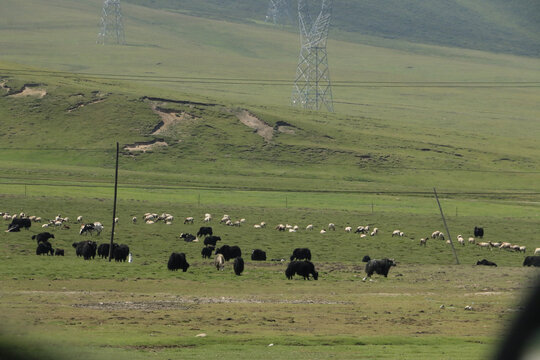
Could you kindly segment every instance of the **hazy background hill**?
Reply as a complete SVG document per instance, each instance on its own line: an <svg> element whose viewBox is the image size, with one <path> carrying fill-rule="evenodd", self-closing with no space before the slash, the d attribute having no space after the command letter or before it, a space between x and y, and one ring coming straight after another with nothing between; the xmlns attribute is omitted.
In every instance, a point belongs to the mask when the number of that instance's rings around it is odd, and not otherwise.
<svg viewBox="0 0 540 360"><path fill-rule="evenodd" d="M343 0L334 2L333 30L330 36L361 42L369 41L365 36L375 37L380 39L369 39L380 44L382 39L396 39L422 43L534 56L540 55L540 2L528 0L517 0L509 2L502 0L487 1L483 0L389 0L375 1ZM250 22L263 21L268 7L268 0L125 0L127 2L155 8L170 9L197 16L241 22ZM295 15L296 1L291 1L291 15ZM353 33L346 36L340 32ZM317 6L321 2L313 1ZM317 10L314 5L313 11Z"/></svg>

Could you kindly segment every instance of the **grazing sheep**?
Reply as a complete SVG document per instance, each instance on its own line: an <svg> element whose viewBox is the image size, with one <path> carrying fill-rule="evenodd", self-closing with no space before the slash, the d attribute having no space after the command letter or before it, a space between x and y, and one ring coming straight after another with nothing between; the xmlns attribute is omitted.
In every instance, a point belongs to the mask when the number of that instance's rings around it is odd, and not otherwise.
<svg viewBox="0 0 540 360"><path fill-rule="evenodd" d="M286 229L285 225L281 224L277 225L275 229L279 231L285 231Z"/></svg>
<svg viewBox="0 0 540 360"><path fill-rule="evenodd" d="M491 247L490 243L486 242L479 242L481 243L476 243L477 246L484 248L491 248Z"/></svg>
<svg viewBox="0 0 540 360"><path fill-rule="evenodd" d="M468 240L469 243L471 244L475 244L475 238L473 237L469 237Z"/></svg>
<svg viewBox="0 0 540 360"><path fill-rule="evenodd" d="M401 231L399 230L394 230L392 234L392 237L396 236L400 236Z"/></svg>
<svg viewBox="0 0 540 360"><path fill-rule="evenodd" d="M326 232L326 230L322 229L320 230L320 234L325 234Z"/></svg>
<svg viewBox="0 0 540 360"><path fill-rule="evenodd" d="M257 224L256 223L253 227L256 229L261 229L261 225Z"/></svg>
<svg viewBox="0 0 540 360"><path fill-rule="evenodd" d="M540 254L540 248L536 248L534 252L534 255Z"/></svg>
<svg viewBox="0 0 540 360"><path fill-rule="evenodd" d="M331 230L335 231L335 224L331 223L329 223L328 226L328 230Z"/></svg>
<svg viewBox="0 0 540 360"><path fill-rule="evenodd" d="M184 221L184 224L194 224L194 218L192 217L186 217Z"/></svg>
<svg viewBox="0 0 540 360"><path fill-rule="evenodd" d="M310 224L306 226L306 230L313 230L313 228L314 228L312 224Z"/></svg>
<svg viewBox="0 0 540 360"><path fill-rule="evenodd" d="M344 231L350 233L352 231L352 227L348 226L347 228L346 226L344 230L346 230Z"/></svg>
<svg viewBox="0 0 540 360"><path fill-rule="evenodd" d="M136 224L137 222L137 218L138 217L134 216L132 218L132 224Z"/></svg>
<svg viewBox="0 0 540 360"><path fill-rule="evenodd" d="M217 254L215 257L214 261L214 265L215 265L217 270L223 271L224 269L225 263L225 259L223 255L221 254Z"/></svg>
<svg viewBox="0 0 540 360"><path fill-rule="evenodd" d="M261 228L265 228L266 226L266 222L261 222L260 224Z"/></svg>
<svg viewBox="0 0 540 360"><path fill-rule="evenodd" d="M427 238L422 238L421 237L420 242L421 247L422 245L425 246L427 245Z"/></svg>
<svg viewBox="0 0 540 360"><path fill-rule="evenodd" d="M83 216L78 216L77 218L77 222L80 223L83 221Z"/></svg>

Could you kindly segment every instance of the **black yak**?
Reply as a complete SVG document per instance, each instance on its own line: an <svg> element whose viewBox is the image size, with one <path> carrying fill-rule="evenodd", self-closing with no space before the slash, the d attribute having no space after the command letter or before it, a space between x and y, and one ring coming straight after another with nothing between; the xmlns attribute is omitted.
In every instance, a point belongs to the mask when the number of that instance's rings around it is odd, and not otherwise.
<svg viewBox="0 0 540 360"><path fill-rule="evenodd" d="M484 229L481 227L476 227L475 225L474 232L474 237L476 237L483 238L484 234Z"/></svg>
<svg viewBox="0 0 540 360"><path fill-rule="evenodd" d="M48 232L43 232L36 235L33 235L31 238L36 240L38 244L41 242L47 241L51 238L56 238L53 236L55 235Z"/></svg>
<svg viewBox="0 0 540 360"><path fill-rule="evenodd" d="M21 229L24 228L28 230L31 226L31 220L27 218L15 218L14 220L13 218L8 228L8 232L11 232L10 229L19 227L17 228ZM19 230L15 230L13 231L17 231Z"/></svg>
<svg viewBox="0 0 540 360"><path fill-rule="evenodd" d="M221 237L218 236L214 236L210 235L212 236L207 236L204 240L204 245L207 246L216 246L217 241L221 241Z"/></svg>
<svg viewBox="0 0 540 360"><path fill-rule="evenodd" d="M529 266L540 267L540 256L528 256L524 259L523 266Z"/></svg>
<svg viewBox="0 0 540 360"><path fill-rule="evenodd" d="M203 247L201 251L201 254L203 258L211 258L212 254L212 253L214 249L213 247Z"/></svg>
<svg viewBox="0 0 540 360"><path fill-rule="evenodd" d="M290 280L296 274L303 276L304 280L309 280L310 273L316 281L318 278L318 272L316 272L313 264L309 261L292 261L288 266L285 272L286 277Z"/></svg>
<svg viewBox="0 0 540 360"><path fill-rule="evenodd" d="M234 261L233 267L234 271L237 276L240 276L241 274L244 270L244 262L242 258L240 257L236 257Z"/></svg>
<svg viewBox="0 0 540 360"><path fill-rule="evenodd" d="M311 260L311 253L309 249L307 248L297 248L295 249L294 249L293 253L290 258L291 261L296 260L303 260L303 259L307 260Z"/></svg>
<svg viewBox="0 0 540 360"><path fill-rule="evenodd" d="M127 259L130 253L129 248L127 245L119 244L121 245L113 246L112 257L117 262L125 262Z"/></svg>
<svg viewBox="0 0 540 360"><path fill-rule="evenodd" d="M266 252L262 250L258 249L254 249L252 252L251 256L251 260L254 261L266 261Z"/></svg>
<svg viewBox="0 0 540 360"><path fill-rule="evenodd" d="M367 276L363 278L364 282L367 278L371 278L371 275L374 273L387 277L389 271L392 266L396 266L395 260L384 258L386 259L378 260L374 259L367 262L365 269Z"/></svg>
<svg viewBox="0 0 540 360"><path fill-rule="evenodd" d="M182 269L183 272L186 272L190 265L189 264L186 259L185 254L186 253L178 253L172 252L169 258L168 264L167 266L169 270L173 271L177 271L178 269Z"/></svg>
<svg viewBox="0 0 540 360"><path fill-rule="evenodd" d="M194 242L192 241L196 240L196 236L193 235L188 233L181 233L179 237L185 241L188 242Z"/></svg>
<svg viewBox="0 0 540 360"><path fill-rule="evenodd" d="M489 261L485 259L484 259L480 261L477 261L476 265L491 266L497 267L497 264L493 262Z"/></svg>
<svg viewBox="0 0 540 360"><path fill-rule="evenodd" d="M209 235L213 235L213 232L211 227L200 227L200 228L196 235L198 237Z"/></svg>
<svg viewBox="0 0 540 360"><path fill-rule="evenodd" d="M36 255L40 255L45 254L50 255L54 255L54 249L53 249L51 244L47 241L46 241L39 243L36 249Z"/></svg>
<svg viewBox="0 0 540 360"><path fill-rule="evenodd" d="M54 255L57 256L64 256L64 249L61 249L57 248L56 250L55 248L55 252Z"/></svg>

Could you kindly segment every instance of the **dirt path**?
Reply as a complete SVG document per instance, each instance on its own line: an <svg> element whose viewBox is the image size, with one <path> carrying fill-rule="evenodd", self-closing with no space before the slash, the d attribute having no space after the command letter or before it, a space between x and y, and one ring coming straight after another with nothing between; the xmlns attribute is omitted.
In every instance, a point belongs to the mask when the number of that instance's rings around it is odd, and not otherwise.
<svg viewBox="0 0 540 360"><path fill-rule="evenodd" d="M124 149L131 152L138 151L146 152L147 151L152 150L157 147L167 147L168 145L166 142L162 141L153 141L155 140L147 142L142 143L138 143L131 145L125 145Z"/></svg>

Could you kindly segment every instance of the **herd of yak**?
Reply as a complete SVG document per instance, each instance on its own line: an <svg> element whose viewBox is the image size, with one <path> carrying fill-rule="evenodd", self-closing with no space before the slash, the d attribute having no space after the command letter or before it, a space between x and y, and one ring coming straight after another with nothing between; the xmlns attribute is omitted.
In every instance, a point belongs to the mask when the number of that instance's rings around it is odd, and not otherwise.
<svg viewBox="0 0 540 360"><path fill-rule="evenodd" d="M216 243L222 239L214 235L211 227L200 227L197 236L190 234L181 234L180 238L187 242L195 241L199 237L205 236L204 243L201 253L203 258L211 258L214 251L215 258L214 263L219 270L223 270L225 261L233 260L233 268L236 275L241 275L245 266L241 250L238 246L224 245L216 249ZM110 257L118 262L132 261L129 246L114 243L111 250L110 243L103 243L98 246L95 241L85 240L72 244L77 256L87 260L95 258L96 254L102 258ZM316 281L319 275L311 261L311 251L307 248L296 248L290 257L290 261L285 272L286 278L291 279L297 274L305 279L312 277ZM391 267L397 265L393 259L371 259L366 255L363 259L366 264L365 268L366 276L363 280L370 278L375 273L387 277ZM53 249L50 239L54 239L54 234L43 232L31 237L37 242L36 255L49 255L64 256L64 249ZM190 265L187 261L185 253L179 253L173 252L169 258L167 266L169 270L174 271L181 269L186 272ZM30 220L23 218L13 220L8 229L30 228L31 224ZM260 249L254 249L251 255L251 261L267 261L266 252ZM527 256L524 261L523 266L531 266L540 267L540 256ZM492 262L485 259L477 262L477 265L498 266ZM275 261L283 261L283 259L271 259Z"/></svg>

